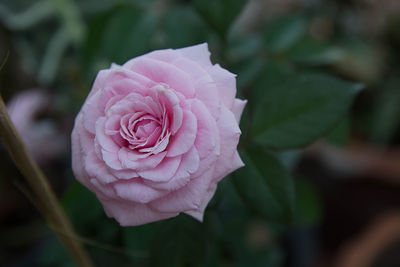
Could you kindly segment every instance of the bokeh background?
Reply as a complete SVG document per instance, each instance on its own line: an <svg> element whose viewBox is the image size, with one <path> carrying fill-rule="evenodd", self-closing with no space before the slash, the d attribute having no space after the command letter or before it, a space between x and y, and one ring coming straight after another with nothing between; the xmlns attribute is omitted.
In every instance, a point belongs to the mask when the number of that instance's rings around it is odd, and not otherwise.
<svg viewBox="0 0 400 267"><path fill-rule="evenodd" d="M50 1L2 0L0 4L0 89L19 131L33 155L45 172L79 235L97 266L187 266L396 267L400 266L400 2L395 0L97 0L56 0ZM285 220L270 211L270 204L259 201L243 201L236 177L224 179L206 211L204 223L200 223L185 214L175 218L142 226L121 228L114 220L107 218L95 196L75 181L71 170L69 137L74 118L90 89L97 72L113 63L121 64L131 58L156 49L184 47L208 41L213 60L238 75L238 95L250 100L241 127L244 133L239 147L245 147L248 139L248 116L252 110L252 106L262 94L299 75L318 72L363 85L363 89L344 116L306 148L277 149L273 152L290 175L285 192L276 191L277 199L288 192L294 206ZM0 266L75 266L36 208L29 189L2 144L0 150ZM280 181L281 177L272 171L269 181ZM238 177L250 181L253 177Z"/></svg>

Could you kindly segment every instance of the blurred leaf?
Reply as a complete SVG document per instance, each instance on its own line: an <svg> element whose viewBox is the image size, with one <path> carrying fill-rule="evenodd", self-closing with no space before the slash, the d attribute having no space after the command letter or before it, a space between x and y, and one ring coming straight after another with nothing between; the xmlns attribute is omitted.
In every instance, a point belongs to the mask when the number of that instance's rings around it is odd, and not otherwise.
<svg viewBox="0 0 400 267"><path fill-rule="evenodd" d="M84 57L85 69L90 68L94 68L93 72L95 73L102 68L108 67L111 62L122 64L134 57L140 55L149 51L151 39L157 26L157 19L155 15L149 12L137 7L129 5L119 5L115 7L97 15L89 22L88 31L84 51ZM90 77L95 74L89 73Z"/></svg>
<svg viewBox="0 0 400 267"><path fill-rule="evenodd" d="M326 141L327 141L331 144L338 146L344 146L348 143L350 132L350 119L347 115L343 120L340 121L326 137Z"/></svg>
<svg viewBox="0 0 400 267"><path fill-rule="evenodd" d="M75 182L69 186L69 187L62 197L61 202L68 216L76 226L90 225L92 223L96 221L98 217L104 213L102 207L100 203L97 199L94 193L91 192L78 182Z"/></svg>
<svg viewBox="0 0 400 267"><path fill-rule="evenodd" d="M300 178L295 180L296 181L295 185L296 191L296 224L305 225L310 225L318 223L322 217L322 209L321 202L316 192L316 189L306 180Z"/></svg>
<svg viewBox="0 0 400 267"><path fill-rule="evenodd" d="M288 51L287 56L293 62L306 64L315 65L331 64L341 60L344 55L344 51L340 48L327 43L323 43L314 39L310 38L304 38L293 47L293 48Z"/></svg>
<svg viewBox="0 0 400 267"><path fill-rule="evenodd" d="M369 123L369 138L374 142L384 144L388 144L392 139L394 137L400 126L400 79L396 76L389 79L385 86L379 91L375 93L377 93L374 99L374 103L373 107L369 109L370 113L367 119Z"/></svg>
<svg viewBox="0 0 400 267"><path fill-rule="evenodd" d="M54 266L67 267L71 267L75 266L71 258L68 254L64 246L60 242L58 238L54 235L52 235L52 238L44 245L43 249L39 255L38 260L37 266L50 267ZM36 266L34 265L28 264L31 266Z"/></svg>
<svg viewBox="0 0 400 267"><path fill-rule="evenodd" d="M177 7L172 9L167 12L161 24L164 30L163 43L163 47L174 48L179 48L192 45L198 44L206 41L208 31L207 26L204 22L194 10L190 7L181 6L183 7Z"/></svg>
<svg viewBox="0 0 400 267"><path fill-rule="evenodd" d="M271 88L275 88L279 86L287 81L288 77L295 75L293 71L287 63L278 62L270 61L265 64L261 65L259 62L256 74L252 76L248 79L252 78L255 86L251 92L251 103L253 103L253 108L260 104L258 103L263 100L266 91L271 90ZM238 77L239 82L240 81L241 77Z"/></svg>
<svg viewBox="0 0 400 267"><path fill-rule="evenodd" d="M258 143L266 145L269 147L278 149L289 148L296 148L308 145L332 129L337 122L343 117L351 105L354 98L362 87L358 84L349 83L323 74L307 74L303 75L288 75L285 81L277 85L272 86L264 80L260 80L258 86L265 88L262 98L255 111L253 121L253 135Z"/></svg>
<svg viewBox="0 0 400 267"><path fill-rule="evenodd" d="M235 187L238 193L251 209L272 220L277 221L290 222L292 218L294 202L293 182L287 170L277 158L272 154L260 149L252 148L240 154L246 165L234 173L233 180Z"/></svg>
<svg viewBox="0 0 400 267"><path fill-rule="evenodd" d="M203 225L190 216L182 214L175 218L164 222L157 234L152 247L150 256L151 266L191 266L200 262L204 259L204 255L205 253L207 236L203 234Z"/></svg>
<svg viewBox="0 0 400 267"><path fill-rule="evenodd" d="M277 53L283 52L287 50L298 42L303 36L306 32L308 24L306 19L302 16L292 16L284 16L277 19L269 23L266 27L264 33L264 40L266 48L270 51Z"/></svg>
<svg viewBox="0 0 400 267"><path fill-rule="evenodd" d="M245 0L192 0L193 4L196 9L200 15L204 18L211 27L222 36L225 36L231 24L241 11L247 1Z"/></svg>
<svg viewBox="0 0 400 267"><path fill-rule="evenodd" d="M380 47L371 42L365 42L354 40L349 40L346 44L341 47L342 53L340 60L336 61L333 66L336 71L346 76L365 83L372 83L376 81L380 78L385 66L385 57L384 53Z"/></svg>

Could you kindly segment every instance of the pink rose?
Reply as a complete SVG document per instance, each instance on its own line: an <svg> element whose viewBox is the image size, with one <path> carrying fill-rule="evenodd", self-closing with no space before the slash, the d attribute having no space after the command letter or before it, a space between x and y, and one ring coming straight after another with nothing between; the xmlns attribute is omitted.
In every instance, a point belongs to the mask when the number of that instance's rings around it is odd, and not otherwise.
<svg viewBox="0 0 400 267"><path fill-rule="evenodd" d="M217 65L212 65L207 43L175 50L171 49L155 51L133 59L121 66L113 65L110 69L99 71L91 91L76 119L72 135L72 167L77 179L95 193L103 205L108 216L113 217L123 226L132 226L176 216L182 211L201 221L205 208L215 192L218 181L231 172L244 165L237 151L237 145L241 132L238 125L246 101L236 99L236 84L235 75Z"/></svg>
<svg viewBox="0 0 400 267"><path fill-rule="evenodd" d="M45 164L66 153L68 148L68 143L67 136L61 133L53 121L43 118L37 119L38 114L40 114L48 110L52 102L51 96L44 91L37 89L32 89L21 92L14 97L7 103L7 108L11 119L28 150L34 159L40 164ZM52 139L52 143L48 141Z"/></svg>

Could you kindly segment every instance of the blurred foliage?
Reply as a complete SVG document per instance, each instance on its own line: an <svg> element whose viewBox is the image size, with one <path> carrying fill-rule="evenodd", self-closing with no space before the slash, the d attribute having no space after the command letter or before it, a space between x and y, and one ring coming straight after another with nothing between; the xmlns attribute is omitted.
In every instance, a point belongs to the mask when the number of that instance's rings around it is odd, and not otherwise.
<svg viewBox="0 0 400 267"><path fill-rule="evenodd" d="M285 11L273 14L263 7L260 18L247 7L257 1L233 0L172 0L168 1L124 0L85 0L79 1L65 0L51 1L3 0L0 5L1 36L6 36L10 43L0 41L0 63L11 50L11 55L0 71L0 86L18 90L26 84L49 88L58 96L57 108L72 118L83 102L98 71L113 63L122 64L131 58L155 49L178 48L208 41L213 60L238 75L238 96L249 100L240 125L243 133L240 145L241 154L246 166L222 181L205 214L204 222L200 223L186 215L137 227L122 228L113 220L107 218L100 204L92 193L76 182L72 183L63 195L62 204L98 266L283 266L285 259L281 239L287 231L294 227L310 227L319 223L323 212L319 197L312 185L302 178L292 179L294 164L300 153L290 149L300 149L322 138L335 145L346 146L352 132L383 146L396 143L400 125L400 67L398 54L392 53L400 48L399 18L390 20L383 36L356 35L343 22L343 18L338 10L354 8L337 1L329 1L329 11L321 0L298 8L287 7ZM39 249L40 256L35 259L40 266L73 266L62 247L48 232ZM357 104L353 109L352 104L361 89L366 87ZM72 170L64 166L65 172L70 174Z"/></svg>

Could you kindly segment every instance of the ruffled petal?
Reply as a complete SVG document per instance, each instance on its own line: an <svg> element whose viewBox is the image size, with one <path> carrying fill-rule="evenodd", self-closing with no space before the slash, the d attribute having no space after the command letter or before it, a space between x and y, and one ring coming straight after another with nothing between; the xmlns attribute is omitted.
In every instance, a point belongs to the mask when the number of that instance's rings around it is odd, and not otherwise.
<svg viewBox="0 0 400 267"><path fill-rule="evenodd" d="M237 122L239 123L241 118L242 113L246 104L247 104L247 100L243 100L235 98L237 99L234 100L234 104L232 108L232 111L234 115Z"/></svg>
<svg viewBox="0 0 400 267"><path fill-rule="evenodd" d="M197 132L197 120L193 113L187 110L183 110L183 115L182 126L174 136L172 136L169 144L167 150L168 151L167 156L170 157L174 157L185 153L189 151L189 150L193 145L196 138Z"/></svg>
<svg viewBox="0 0 400 267"><path fill-rule="evenodd" d="M186 186L182 188L172 192L164 197L154 200L148 204L154 209L161 212L175 212L193 210L198 210L203 201L204 195L212 181L213 168L209 168L205 173L195 179L191 180Z"/></svg>
<svg viewBox="0 0 400 267"><path fill-rule="evenodd" d="M233 113L229 110L223 105L222 105L220 118L217 124L219 128L220 138L220 154L215 164L215 168L214 177L220 177L242 166L240 163L239 165L232 159L236 159L234 154L237 153L237 144L238 144L241 132L239 128Z"/></svg>
<svg viewBox="0 0 400 267"><path fill-rule="evenodd" d="M159 198L163 196L167 193L159 190L156 190L144 184L140 181L132 180L128 180L130 181L118 182L113 184L115 190L118 196L126 200L145 204L155 199Z"/></svg>
<svg viewBox="0 0 400 267"><path fill-rule="evenodd" d="M218 138L219 140L218 130L215 119L211 115L205 106L201 101L195 99L191 103L191 109L197 120L197 133L195 141L195 146L198 151L201 159L208 156L214 149L217 144Z"/></svg>
<svg viewBox="0 0 400 267"><path fill-rule="evenodd" d="M171 157L169 158L167 157L156 167L155 168L137 172L142 178L150 180L157 182L162 182L170 180L173 177L177 170L179 166L181 161L181 156L176 156L178 157Z"/></svg>
<svg viewBox="0 0 400 267"><path fill-rule="evenodd" d="M178 51L185 57L203 66L204 67L208 67L212 66L212 64L210 60L210 54L207 43L204 43L197 45L179 49L175 49Z"/></svg>
<svg viewBox="0 0 400 267"><path fill-rule="evenodd" d="M99 199L102 203L106 213L109 217L113 217L119 222L121 226L134 226L173 217L177 216L180 212L166 213L155 211L150 208L145 204L133 203L129 201L113 200L107 200Z"/></svg>
<svg viewBox="0 0 400 267"><path fill-rule="evenodd" d="M181 93L185 96L190 98L194 96L194 88L189 76L184 72L171 64L161 61L149 58L141 57L128 62L124 66L135 72L139 74L147 77L153 81L157 83L163 83L167 84L172 88L177 91Z"/></svg>
<svg viewBox="0 0 400 267"><path fill-rule="evenodd" d="M207 69L210 75L215 83L222 101L228 108L229 109L231 109L236 95L236 75L230 72L225 69L221 68L219 64L217 64Z"/></svg>

